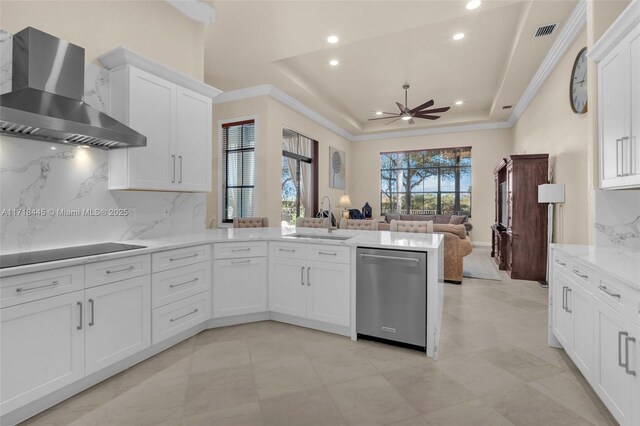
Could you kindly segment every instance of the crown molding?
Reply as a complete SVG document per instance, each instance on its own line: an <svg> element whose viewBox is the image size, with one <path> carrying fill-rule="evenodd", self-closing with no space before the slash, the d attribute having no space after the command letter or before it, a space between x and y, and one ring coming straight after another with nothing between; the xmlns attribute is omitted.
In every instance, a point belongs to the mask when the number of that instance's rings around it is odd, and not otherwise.
<svg viewBox="0 0 640 426"><path fill-rule="evenodd" d="M586 8L586 0L579 0L576 6L562 28L558 36L525 90L520 99L514 108L508 120L511 126L515 125L528 106L558 63L586 24L587 19Z"/></svg>
<svg viewBox="0 0 640 426"><path fill-rule="evenodd" d="M189 18L195 21L203 23L205 25L209 25L216 22L216 9L210 4L201 2L197 0L167 0L165 1Z"/></svg>
<svg viewBox="0 0 640 426"><path fill-rule="evenodd" d="M368 141L453 133L512 128L534 98L548 77L586 24L586 0L579 0L577 4L521 97L507 121L502 121L434 127L420 128L412 130L400 130L381 133L354 135L334 123L276 87L270 84L266 84L222 93L213 99L214 104L229 102L260 96L268 96L302 114L340 136L352 142ZM634 7L638 6L640 0L633 0Z"/></svg>
<svg viewBox="0 0 640 426"><path fill-rule="evenodd" d="M623 11L620 15L609 28L593 46L588 54L596 63L601 61L611 49L619 43L640 21L640 0L633 0Z"/></svg>
<svg viewBox="0 0 640 426"><path fill-rule="evenodd" d="M110 70L118 68L126 65L130 65L174 83L178 85L208 97L213 98L219 95L221 91L196 79L128 49L124 47L118 47L99 56L98 60L106 69Z"/></svg>

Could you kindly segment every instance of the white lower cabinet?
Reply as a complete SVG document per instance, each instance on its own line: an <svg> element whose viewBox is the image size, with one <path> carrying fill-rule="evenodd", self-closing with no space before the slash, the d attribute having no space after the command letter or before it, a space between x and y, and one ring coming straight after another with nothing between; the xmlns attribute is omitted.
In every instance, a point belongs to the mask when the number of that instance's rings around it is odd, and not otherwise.
<svg viewBox="0 0 640 426"><path fill-rule="evenodd" d="M267 257L262 257L249 258L221 259L214 261L213 308L213 317L217 318L238 315L263 312L267 312Z"/></svg>
<svg viewBox="0 0 640 426"><path fill-rule="evenodd" d="M600 397L619 423L623 425L639 425L640 417L639 409L640 405L640 368L639 361L640 327L631 322L599 300L596 304L596 320L595 324L596 336L596 364L593 382L596 392Z"/></svg>
<svg viewBox="0 0 640 426"><path fill-rule="evenodd" d="M91 374L128 357L150 346L151 342L151 296L150 275L140 277L91 288L85 291L85 351L86 375Z"/></svg>
<svg viewBox="0 0 640 426"><path fill-rule="evenodd" d="M83 313L84 291L77 291L72 293L65 294L3 309L0 311L2 334L1 357L1 412L6 413L31 402L82 378L85 373L85 334L83 326Z"/></svg>
<svg viewBox="0 0 640 426"><path fill-rule="evenodd" d="M564 255L562 263L553 265L551 283L552 322L551 330L572 360L616 419L622 425L640 425L640 324L636 323L632 307L640 311L640 293L622 283L608 277L605 270L593 270L579 262ZM554 259L559 254L554 251Z"/></svg>
<svg viewBox="0 0 640 426"><path fill-rule="evenodd" d="M348 249L337 258L337 250L333 247L314 246L314 250L309 250L305 259L293 259L282 256L271 256L269 266L269 310L275 312L309 319L326 323L348 327L350 323L350 270L348 254ZM318 250L323 253L332 253L328 261L315 260ZM283 249L282 244L277 244L277 250Z"/></svg>

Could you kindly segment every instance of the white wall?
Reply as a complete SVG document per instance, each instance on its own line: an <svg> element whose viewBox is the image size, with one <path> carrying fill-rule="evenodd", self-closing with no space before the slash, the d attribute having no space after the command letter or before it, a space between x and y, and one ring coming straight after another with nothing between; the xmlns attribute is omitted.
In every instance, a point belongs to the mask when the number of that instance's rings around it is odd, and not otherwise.
<svg viewBox="0 0 640 426"><path fill-rule="evenodd" d="M247 99L219 104L214 104L214 138L213 161L215 165L219 164L219 122L256 116L259 124L256 131L257 173L255 196L256 209L255 216L267 216L271 226L277 226L281 220L281 189L282 129L288 128L314 140L318 141L318 180L318 197L329 195L334 208L343 192L349 193L350 184L353 174L351 170L352 161L351 152L351 143L296 111L267 96L261 96ZM329 188L329 145L346 152L347 158L347 177L345 190L333 189ZM219 223L221 212L218 198L220 190L219 171L215 169L212 184L213 190L209 195L207 204L209 221L214 228ZM339 209L334 209L334 214L338 213Z"/></svg>
<svg viewBox="0 0 640 426"><path fill-rule="evenodd" d="M380 159L378 155L382 152L472 146L472 216L470 220L474 227L471 237L475 244L489 244L491 240L490 226L494 223L494 189L493 170L503 158L510 154L512 141L511 128L470 132L455 133L405 138L355 142L352 147L352 169L353 183L350 187L352 200L359 209L367 201L372 206L374 216L380 216Z"/></svg>

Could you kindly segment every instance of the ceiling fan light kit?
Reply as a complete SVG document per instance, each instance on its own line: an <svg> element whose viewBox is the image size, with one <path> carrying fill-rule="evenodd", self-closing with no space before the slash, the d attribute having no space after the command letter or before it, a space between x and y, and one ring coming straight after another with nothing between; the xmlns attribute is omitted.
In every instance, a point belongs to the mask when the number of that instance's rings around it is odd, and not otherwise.
<svg viewBox="0 0 640 426"><path fill-rule="evenodd" d="M433 120L440 118L440 116L435 114L443 113L448 111L451 107L443 107L430 109L434 104L434 100L432 99L412 109L408 109L408 89L410 88L409 84L404 84L403 89L405 92L405 100L404 105L398 102L395 103L399 109L400 113L393 113L380 111L376 112L376 115L387 115L386 117L382 117L369 119L369 121L392 119L393 120L384 125L388 125L398 120L406 121L410 124L415 124L414 118Z"/></svg>

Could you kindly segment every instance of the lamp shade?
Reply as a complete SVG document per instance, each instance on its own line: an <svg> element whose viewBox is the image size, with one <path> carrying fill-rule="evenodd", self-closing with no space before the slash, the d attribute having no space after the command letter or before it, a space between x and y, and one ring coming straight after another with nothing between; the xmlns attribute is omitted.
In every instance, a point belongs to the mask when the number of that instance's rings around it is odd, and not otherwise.
<svg viewBox="0 0 640 426"><path fill-rule="evenodd" d="M538 186L538 203L565 203L565 184L543 184Z"/></svg>
<svg viewBox="0 0 640 426"><path fill-rule="evenodd" d="M344 194L340 196L337 206L341 208L348 208L352 207L352 203L350 199L350 196L346 194Z"/></svg>

